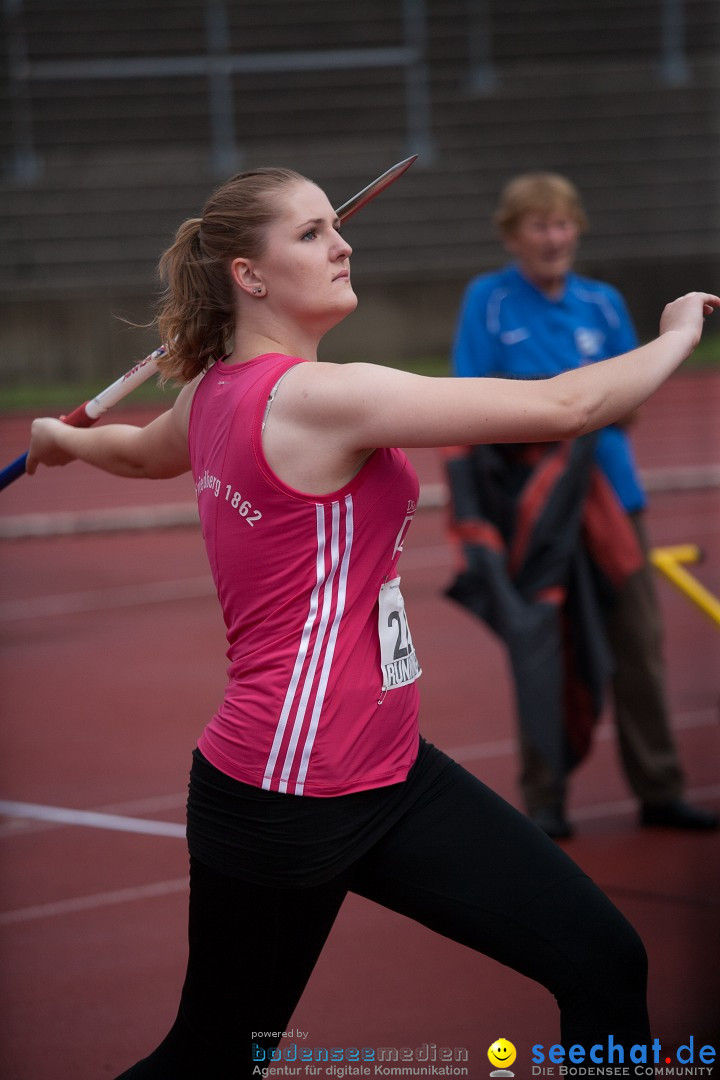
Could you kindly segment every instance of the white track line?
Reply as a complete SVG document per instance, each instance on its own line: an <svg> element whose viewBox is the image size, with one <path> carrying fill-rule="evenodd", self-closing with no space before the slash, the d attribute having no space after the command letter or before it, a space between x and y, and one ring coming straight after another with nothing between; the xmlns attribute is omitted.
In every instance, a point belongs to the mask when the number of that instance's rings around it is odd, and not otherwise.
<svg viewBox="0 0 720 1080"><path fill-rule="evenodd" d="M211 576L207 574L198 577L124 585L0 602L0 624L27 620L36 618L59 617L93 611L102 611L214 596L215 591ZM410 545L404 554L402 565L405 572L446 566L450 570L454 565L455 554L450 543L414 547Z"/></svg>
<svg viewBox="0 0 720 1080"><path fill-rule="evenodd" d="M116 814L136 816L160 812L180 810L184 812L187 801L187 791L158 796L154 796L91 808L94 813L111 815ZM0 824L0 839L21 834L41 832L60 827L61 823L27 819L18 817Z"/></svg>
<svg viewBox="0 0 720 1080"><path fill-rule="evenodd" d="M178 823L148 820L110 812L116 810L154 811L184 807L187 797L185 792L137 800L101 810L82 810L0 799L0 813L16 820L0 826L0 838L16 834L22 826L22 821L39 821L53 826L72 825L151 835L185 838L185 826ZM516 739L504 739L445 748L445 752L458 763L510 757L517 753ZM719 726L716 710L706 709L677 715L673 722L673 729L678 731ZM595 735L596 741L608 741L614 737L614 726L609 721L598 725Z"/></svg>
<svg viewBox="0 0 720 1080"><path fill-rule="evenodd" d="M119 586L10 601L0 602L0 622L6 622L107 610L210 596L216 592L210 574L193 578Z"/></svg>
<svg viewBox="0 0 720 1080"><path fill-rule="evenodd" d="M192 502L106 508L87 511L62 511L50 513L28 513L0 518L0 540L14 540L26 538L142 530L153 528L198 526L197 505ZM647 491L654 492L700 490L720 487L720 464L704 464L661 467L639 471ZM420 508L436 508L448 505L447 483L440 481L422 484L419 502Z"/></svg>
<svg viewBox="0 0 720 1080"><path fill-rule="evenodd" d="M88 612L108 610L214 596L215 590L211 576L208 574L192 578L134 584L0 602L0 623L21 621L29 619L63 616ZM453 554L449 546L434 545L407 551L404 556L403 565L406 570L423 569L452 562Z"/></svg>
<svg viewBox="0 0 720 1080"><path fill-rule="evenodd" d="M93 910L106 906L138 901L188 891L188 878L184 878L116 890L83 897L79 897L0 913L0 926Z"/></svg>
<svg viewBox="0 0 720 1080"><path fill-rule="evenodd" d="M22 802L0 800L0 814L17 817L46 821L56 824L75 825L130 833L181 838L185 837L185 825L172 822L154 821L123 816Z"/></svg>
<svg viewBox="0 0 720 1080"><path fill-rule="evenodd" d="M504 757L517 754L517 739L507 739L493 742L482 742L447 748L443 748L445 753L459 763ZM717 710L709 708L678 714L673 718L672 726L675 731L718 726L720 718ZM595 730L593 738L597 741L609 741L615 737L615 728L613 722L602 722Z"/></svg>
<svg viewBox="0 0 720 1080"><path fill-rule="evenodd" d="M146 885L138 886L17 909L0 914L0 927L93 910L108 906L133 902L186 892L188 888L188 878L181 878ZM580 808L572 811L571 816L574 821L581 821L623 816L633 812L636 808L635 800L618 800L618 801ZM720 796L720 784L689 790L688 797L694 801L713 799Z"/></svg>
<svg viewBox="0 0 720 1080"><path fill-rule="evenodd" d="M635 799L625 799L606 803L596 804L575 809L571 808L569 812L570 819L574 821L587 821L609 817L614 817L636 812L638 805ZM687 792L687 799L694 803L700 803L706 800L710 800L720 797L720 784L694 788Z"/></svg>
<svg viewBox="0 0 720 1080"><path fill-rule="evenodd" d="M0 539L9 540L144 530L151 528L197 527L199 523L196 503L184 502L179 503L103 508L93 510L61 511L46 513L32 513L10 516L0 519Z"/></svg>

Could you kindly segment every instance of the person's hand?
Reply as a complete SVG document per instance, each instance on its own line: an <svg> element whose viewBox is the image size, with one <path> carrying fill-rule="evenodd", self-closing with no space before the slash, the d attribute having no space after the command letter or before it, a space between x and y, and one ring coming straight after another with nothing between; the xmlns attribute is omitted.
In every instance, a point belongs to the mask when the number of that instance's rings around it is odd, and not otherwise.
<svg viewBox="0 0 720 1080"><path fill-rule="evenodd" d="M26 472L31 475L35 472L39 464L50 466L63 466L74 460L74 456L62 447L63 437L67 435L68 427L59 420L52 418L39 418L32 422L30 444L26 464Z"/></svg>
<svg viewBox="0 0 720 1080"><path fill-rule="evenodd" d="M713 294L698 292L691 292L668 304L663 311L660 322L660 334L674 331L687 334L690 339L692 349L698 344L702 335L704 317L710 315L714 309L720 307L720 297Z"/></svg>

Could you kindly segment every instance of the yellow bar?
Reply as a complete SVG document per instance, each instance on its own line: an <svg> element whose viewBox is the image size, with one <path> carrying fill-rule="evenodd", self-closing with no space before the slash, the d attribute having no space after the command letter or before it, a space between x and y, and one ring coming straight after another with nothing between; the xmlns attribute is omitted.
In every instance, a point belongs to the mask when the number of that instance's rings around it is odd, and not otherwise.
<svg viewBox="0 0 720 1080"><path fill-rule="evenodd" d="M685 563L696 563L702 560L702 550L694 543L676 546L651 549L650 558L654 566L674 584L714 622L720 626L720 601L680 564Z"/></svg>

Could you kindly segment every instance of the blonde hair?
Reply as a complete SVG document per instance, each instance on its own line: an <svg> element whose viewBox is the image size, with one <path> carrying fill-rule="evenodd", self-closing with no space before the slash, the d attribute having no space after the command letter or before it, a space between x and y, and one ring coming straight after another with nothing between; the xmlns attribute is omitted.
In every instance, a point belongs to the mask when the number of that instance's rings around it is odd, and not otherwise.
<svg viewBox="0 0 720 1080"><path fill-rule="evenodd" d="M307 179L290 169L262 168L235 175L210 196L200 217L187 219L179 228L172 245L162 254L158 269L164 288L158 303L155 324L168 351L158 364L162 380L174 379L187 383L225 353L234 330L235 306L230 274L230 262L234 257L257 258L263 253L266 228L278 215L278 194L285 186Z"/></svg>
<svg viewBox="0 0 720 1080"><path fill-rule="evenodd" d="M495 224L503 238L510 237L524 216L529 213L548 215L558 211L566 214L573 219L582 232L588 228L588 222L579 192L573 183L562 175L549 172L520 174L508 182L502 190L494 218Z"/></svg>

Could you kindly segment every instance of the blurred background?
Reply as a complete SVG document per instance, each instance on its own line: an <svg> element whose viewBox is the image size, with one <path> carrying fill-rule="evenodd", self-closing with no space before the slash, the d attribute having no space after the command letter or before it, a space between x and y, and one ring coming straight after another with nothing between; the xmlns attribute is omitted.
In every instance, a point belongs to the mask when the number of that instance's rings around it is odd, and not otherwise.
<svg viewBox="0 0 720 1080"><path fill-rule="evenodd" d="M157 260L182 220L199 212L209 192L235 171L268 163L293 167L321 183L336 207L399 159L420 156L406 176L347 224L360 307L323 342L323 359L368 359L445 371L460 297L470 277L505 261L490 220L500 187L519 170L559 170L580 186L591 222L576 268L622 289L643 338L654 334L664 301L694 288L720 289L720 4L713 0L38 0L0 0L0 449L8 462L27 445L29 419L57 388L55 415L93 394L160 343L146 324L152 319ZM92 1080L112 1076L154 1045L172 1021L185 961L187 863L181 828L191 745L216 703L225 665L223 633L187 478L147 487L79 465L22 479L4 492L0 520L0 662L3 798L19 800L0 820L0 991L3 1002L0 1073L6 1080ZM294 1021L320 1045L469 1046L475 1076L486 1075L488 1045L500 1036L512 1038L524 1063L534 1042L550 1043L558 1012L546 991L485 959L353 896L344 910ZM718 834L692 837L636 828L636 808L618 766L612 724L602 722L595 748L574 782L572 817L580 826L569 850L639 928L651 957L650 1012L664 1048L718 1041ZM437 453L413 456L427 497L403 561L403 583L423 664L424 733L511 800L517 800L514 704L504 648L484 626L442 596L456 568L447 540L444 477ZM653 493L650 524L655 545L699 544L707 559L694 573L716 597L720 590L720 313L693 360L706 370L680 372L656 394L634 428L638 462ZM665 580L659 586L666 629L671 704L692 800L717 807L719 629ZM30 805L120 817L120 831L22 818ZM128 815L176 828L170 837L127 830ZM132 394L129 422L146 422L152 408Z"/></svg>
<svg viewBox="0 0 720 1080"><path fill-rule="evenodd" d="M323 358L394 360L447 354L461 292L471 274L496 266L503 256L490 221L499 187L516 171L532 169L560 170L579 185L592 222L577 268L615 283L625 292L642 335L652 335L664 300L693 288L718 288L720 241L720 7L715 0L394 0L265 0L256 4L214 0L3 0L4 49L0 96L0 384L113 377L158 343L151 331L131 331L123 320L145 324L152 318L156 261L182 219L198 213L211 188L239 169L266 164L290 165L319 182L337 206L394 162L412 152L420 155L413 170L347 227L361 304L356 316L327 339Z"/></svg>

